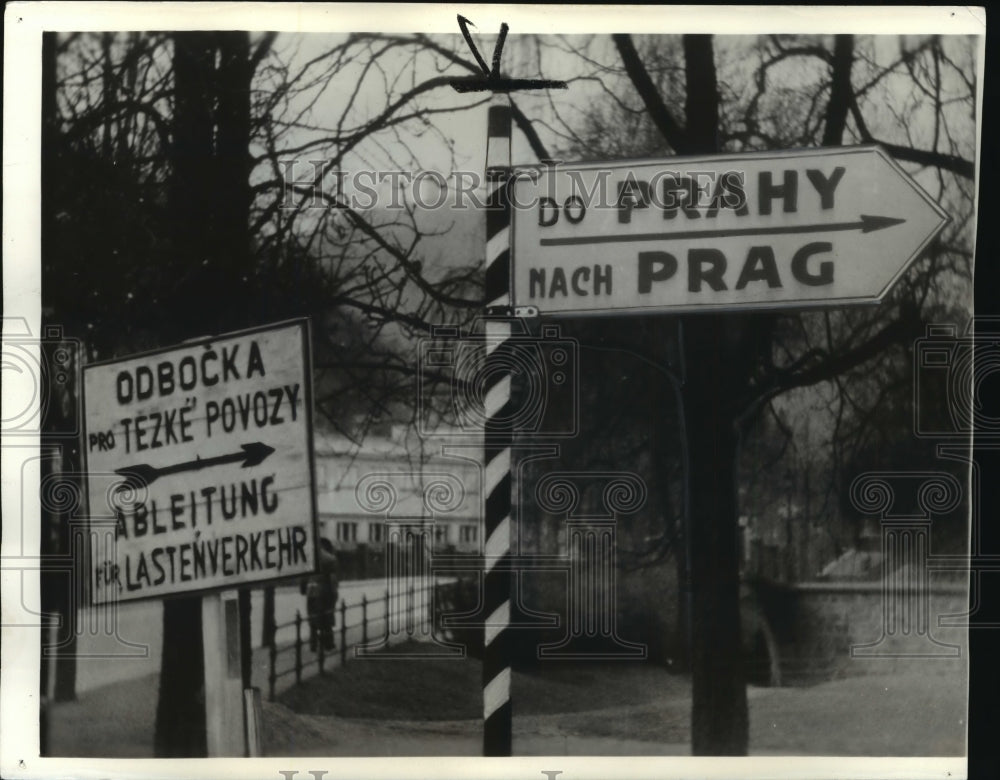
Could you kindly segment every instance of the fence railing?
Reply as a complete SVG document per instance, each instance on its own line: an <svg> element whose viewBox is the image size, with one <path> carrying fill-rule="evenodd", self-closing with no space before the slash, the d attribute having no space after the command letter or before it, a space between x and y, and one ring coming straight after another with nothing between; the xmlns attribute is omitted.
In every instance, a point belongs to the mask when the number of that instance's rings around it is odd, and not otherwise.
<svg viewBox="0 0 1000 780"><path fill-rule="evenodd" d="M454 581L444 579L418 586L391 581L381 596L371 599L363 592L360 600L349 604L342 598L332 609L310 616L297 609L293 620L273 626L268 643L269 668L268 679L269 700L274 700L278 681L294 675L295 685L315 673L322 674L330 667L347 664L350 649L380 647L415 639L429 638L434 630L435 593L452 585ZM323 637L317 629L314 643L310 642L314 630L311 625L320 626L324 618L331 619L333 644L324 647Z"/></svg>

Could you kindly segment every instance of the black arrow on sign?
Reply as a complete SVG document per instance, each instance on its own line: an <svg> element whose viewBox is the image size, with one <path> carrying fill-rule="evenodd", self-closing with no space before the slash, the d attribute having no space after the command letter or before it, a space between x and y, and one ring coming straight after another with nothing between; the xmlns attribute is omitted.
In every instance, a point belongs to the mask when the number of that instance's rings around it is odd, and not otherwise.
<svg viewBox="0 0 1000 780"><path fill-rule="evenodd" d="M188 471L196 471L213 466L234 463L242 461L241 467L246 468L258 465L273 452L273 448L260 442L241 445L243 451L204 459L197 457L193 460L161 468L157 468L147 464L139 464L115 470L115 473L127 477L121 488L133 488L143 485L149 485L162 476Z"/></svg>
<svg viewBox="0 0 1000 780"><path fill-rule="evenodd" d="M650 233L617 235L604 235L540 239L540 245L547 246L634 242L657 240L672 240L789 234L810 233L859 230L863 233L869 233L899 224L904 223L905 219L881 216L861 215L857 222L850 222L777 227L739 228L712 230Z"/></svg>

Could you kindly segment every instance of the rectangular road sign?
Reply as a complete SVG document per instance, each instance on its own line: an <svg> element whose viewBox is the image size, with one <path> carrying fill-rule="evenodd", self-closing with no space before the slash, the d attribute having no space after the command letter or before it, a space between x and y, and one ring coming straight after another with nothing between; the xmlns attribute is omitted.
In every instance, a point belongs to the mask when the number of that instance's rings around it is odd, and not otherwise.
<svg viewBox="0 0 1000 780"><path fill-rule="evenodd" d="M215 337L206 337L163 350L83 367L84 446L91 554L89 578L92 602L123 601L239 586L312 572L316 558L314 471L312 451L312 398L308 321L297 320Z"/></svg>
<svg viewBox="0 0 1000 780"><path fill-rule="evenodd" d="M513 186L512 290L515 307L535 307L543 314L571 314L799 307L876 303L949 221L945 213L880 147L874 145L809 150L517 168Z"/></svg>

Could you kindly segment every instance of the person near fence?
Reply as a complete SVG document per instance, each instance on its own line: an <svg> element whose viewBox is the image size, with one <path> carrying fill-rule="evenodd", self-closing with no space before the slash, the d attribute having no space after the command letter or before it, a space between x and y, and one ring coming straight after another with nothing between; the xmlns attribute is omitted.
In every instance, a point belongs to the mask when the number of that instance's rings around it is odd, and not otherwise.
<svg viewBox="0 0 1000 780"><path fill-rule="evenodd" d="M320 643L325 651L334 650L334 640L335 610L338 599L338 563L332 543L327 538L321 538L317 571L303 580L300 586L301 593L306 596L307 613L310 630L310 648L315 653Z"/></svg>

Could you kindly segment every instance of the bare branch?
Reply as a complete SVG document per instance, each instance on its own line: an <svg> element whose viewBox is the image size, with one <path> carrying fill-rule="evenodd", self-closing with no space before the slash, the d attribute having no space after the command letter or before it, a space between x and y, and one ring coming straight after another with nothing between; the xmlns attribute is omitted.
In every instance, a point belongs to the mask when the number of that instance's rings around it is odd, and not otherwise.
<svg viewBox="0 0 1000 780"><path fill-rule="evenodd" d="M827 106L822 146L839 146L842 142L848 113L851 103L851 72L854 55L854 37L848 34L835 36L830 97Z"/></svg>
<svg viewBox="0 0 1000 780"><path fill-rule="evenodd" d="M686 153L687 146L685 132L664 103L641 59L629 34L614 34L612 38L619 52L627 73L649 113L650 117L670 146L679 153Z"/></svg>

